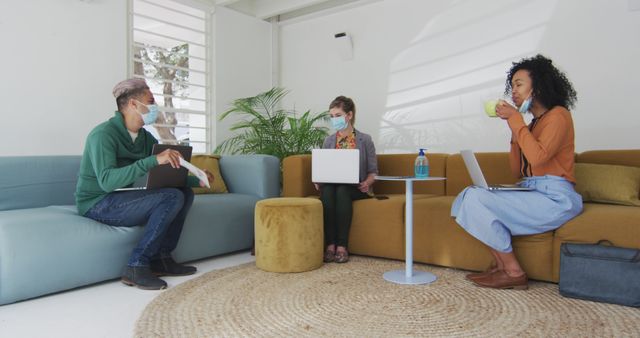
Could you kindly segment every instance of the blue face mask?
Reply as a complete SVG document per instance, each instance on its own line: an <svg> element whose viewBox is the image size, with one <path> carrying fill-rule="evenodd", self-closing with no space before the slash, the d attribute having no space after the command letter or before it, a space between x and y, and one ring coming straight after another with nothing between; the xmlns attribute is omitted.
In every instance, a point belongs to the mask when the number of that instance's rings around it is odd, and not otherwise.
<svg viewBox="0 0 640 338"><path fill-rule="evenodd" d="M519 112L523 114L525 113L529 110L532 100L532 96L530 95L521 105L518 109Z"/></svg>
<svg viewBox="0 0 640 338"><path fill-rule="evenodd" d="M333 129L338 130L338 131L341 130L345 129L347 127L347 123L344 116L336 116L338 117L333 117L331 118L331 122Z"/></svg>
<svg viewBox="0 0 640 338"><path fill-rule="evenodd" d="M149 125L153 124L157 120L158 112L158 106L155 104L146 105L141 102L137 101L140 103L145 106L148 110L148 112L144 114L140 113L143 119L143 121L145 125Z"/></svg>

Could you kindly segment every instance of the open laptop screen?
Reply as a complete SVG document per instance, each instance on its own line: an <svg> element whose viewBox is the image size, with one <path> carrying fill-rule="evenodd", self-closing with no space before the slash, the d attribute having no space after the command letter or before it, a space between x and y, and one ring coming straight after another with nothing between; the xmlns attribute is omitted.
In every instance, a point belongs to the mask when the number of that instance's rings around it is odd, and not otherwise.
<svg viewBox="0 0 640 338"><path fill-rule="evenodd" d="M359 184L359 149L312 149L312 182L317 183L330 183Z"/></svg>
<svg viewBox="0 0 640 338"><path fill-rule="evenodd" d="M495 184L489 185L486 180L473 151L469 150L461 150L460 152L470 176L474 185L485 189L492 190L526 191L534 190L532 188L526 187L522 187L517 185L509 184Z"/></svg>

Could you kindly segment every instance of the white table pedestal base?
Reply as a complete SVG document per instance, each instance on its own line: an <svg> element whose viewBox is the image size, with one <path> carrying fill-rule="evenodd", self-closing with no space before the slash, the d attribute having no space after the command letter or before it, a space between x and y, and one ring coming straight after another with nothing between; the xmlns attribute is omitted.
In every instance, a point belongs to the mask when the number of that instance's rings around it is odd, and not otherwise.
<svg viewBox="0 0 640 338"><path fill-rule="evenodd" d="M383 273L383 278L388 281L393 283L409 285L424 284L428 284L434 282L437 278L434 274L427 272L413 270L413 181L444 180L444 177L426 177L422 178L408 177L376 176L377 181L378 180L405 181L405 270L394 270Z"/></svg>
<svg viewBox="0 0 640 338"><path fill-rule="evenodd" d="M424 284L428 284L436 281L437 277L433 274L428 272L412 270L412 276L407 278L405 270L392 270L384 273L383 278L388 281L399 284L411 285Z"/></svg>

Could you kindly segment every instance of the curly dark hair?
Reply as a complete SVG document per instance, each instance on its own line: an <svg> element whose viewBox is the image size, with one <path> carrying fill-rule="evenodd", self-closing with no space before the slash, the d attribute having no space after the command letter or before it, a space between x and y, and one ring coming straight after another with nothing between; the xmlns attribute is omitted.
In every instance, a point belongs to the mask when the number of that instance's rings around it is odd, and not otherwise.
<svg viewBox="0 0 640 338"><path fill-rule="evenodd" d="M505 92L506 96L512 92L512 86L511 82L514 75L517 71L522 69L527 70L532 81L533 97L539 102L547 108L551 108L555 106L562 106L568 109L574 106L577 99L577 94L572 85L564 73L555 67L551 60L539 54L533 57L523 59L518 62L514 62L512 67L509 71L506 81Z"/></svg>

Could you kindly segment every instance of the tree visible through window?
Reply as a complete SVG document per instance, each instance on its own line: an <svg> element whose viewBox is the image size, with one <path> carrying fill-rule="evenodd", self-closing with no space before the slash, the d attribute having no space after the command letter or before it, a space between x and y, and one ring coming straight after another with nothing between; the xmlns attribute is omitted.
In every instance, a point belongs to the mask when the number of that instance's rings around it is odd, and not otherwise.
<svg viewBox="0 0 640 338"><path fill-rule="evenodd" d="M131 54L131 72L133 77L145 78L160 108L158 119L152 127L148 128L162 143L177 144L188 144L193 146L195 154L209 151L209 113L208 48L209 44L208 31L209 16L205 10L188 6L169 0L131 0L132 39Z"/></svg>

